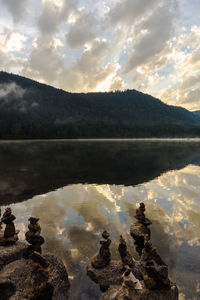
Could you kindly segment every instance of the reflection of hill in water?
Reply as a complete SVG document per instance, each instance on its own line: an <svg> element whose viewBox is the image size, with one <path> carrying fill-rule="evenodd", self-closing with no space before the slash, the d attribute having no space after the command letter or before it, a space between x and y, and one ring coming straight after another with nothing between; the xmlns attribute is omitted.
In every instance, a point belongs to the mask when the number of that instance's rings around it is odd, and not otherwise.
<svg viewBox="0 0 200 300"><path fill-rule="evenodd" d="M150 180L169 170L184 168L188 164L200 165L200 142L190 142L138 141L126 141L87 142L41 141L39 142L4 142L0 143L0 169L1 173L0 186L0 194L1 204L6 204L14 202L18 202L32 197L35 195L42 194L70 184L83 183L111 184L122 185L136 185Z"/></svg>

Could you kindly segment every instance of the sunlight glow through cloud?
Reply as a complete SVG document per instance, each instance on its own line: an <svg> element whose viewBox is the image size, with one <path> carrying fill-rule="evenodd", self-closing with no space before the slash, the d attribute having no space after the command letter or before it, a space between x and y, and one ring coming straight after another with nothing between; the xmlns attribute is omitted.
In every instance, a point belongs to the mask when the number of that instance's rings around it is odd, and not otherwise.
<svg viewBox="0 0 200 300"><path fill-rule="evenodd" d="M16 72L21 75L73 92L108 91L113 90L136 89L154 96L169 104L179 105L192 110L200 110L200 90L198 86L200 75L200 51L199 47L200 29L199 10L200 6L197 1L175 0L166 1L152 0L146 1L142 0L104 1L96 0L92 1L78 0L57 0L27 1L23 0L15 1L0 0L1 4L0 21L0 60L3 71Z"/></svg>

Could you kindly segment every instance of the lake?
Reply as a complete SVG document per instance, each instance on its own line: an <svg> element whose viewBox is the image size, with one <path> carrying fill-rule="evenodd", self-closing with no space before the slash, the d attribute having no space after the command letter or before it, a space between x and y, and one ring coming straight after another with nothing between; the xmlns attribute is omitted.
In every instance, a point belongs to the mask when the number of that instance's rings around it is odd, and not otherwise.
<svg viewBox="0 0 200 300"><path fill-rule="evenodd" d="M91 257L98 251L101 232L105 229L110 232L112 241L111 247L112 259L119 259L117 248L120 234L126 239L129 251L138 259L129 231L130 225L134 222L135 208L141 201L146 203L146 216L151 219L153 223L151 227L153 245L157 248L162 258L168 265L171 278L178 284L181 299L193 300L200 299L200 152L200 140L146 140L68 141L0 141L0 203L3 210L8 203L12 208L16 218L16 226L20 231L19 237L24 241L24 235L27 230L29 216L39 217L44 239L43 252L52 252L62 259L67 268L75 299L98 299L100 294L98 286L86 276L85 268Z"/></svg>

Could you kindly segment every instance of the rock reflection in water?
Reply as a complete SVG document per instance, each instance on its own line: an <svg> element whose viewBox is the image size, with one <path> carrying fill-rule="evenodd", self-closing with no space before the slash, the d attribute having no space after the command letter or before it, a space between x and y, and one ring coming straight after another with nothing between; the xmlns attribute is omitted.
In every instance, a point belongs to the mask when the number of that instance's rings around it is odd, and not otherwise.
<svg viewBox="0 0 200 300"><path fill-rule="evenodd" d="M99 294L96 285L89 281L85 273L85 266L96 252L98 245L99 236L104 229L109 231L112 241L111 248L112 258L119 258L117 251L119 236L122 234L131 253L137 257L129 231L130 224L134 221L135 207L140 201L145 202L147 209L147 217L152 220L152 241L164 260L169 266L169 270L173 279L177 283L182 299L199 299L200 257L200 188L199 184L200 178L200 167L190 165L179 171L171 171L147 183L134 187L103 185L72 185L44 195L37 196L32 199L13 206L18 222L17 226L20 230L20 238L24 234L27 227L28 216L33 215L40 218L44 237L46 241L45 247L63 260L67 266L71 278L75 278L73 282L74 293L77 299L96 299Z"/></svg>

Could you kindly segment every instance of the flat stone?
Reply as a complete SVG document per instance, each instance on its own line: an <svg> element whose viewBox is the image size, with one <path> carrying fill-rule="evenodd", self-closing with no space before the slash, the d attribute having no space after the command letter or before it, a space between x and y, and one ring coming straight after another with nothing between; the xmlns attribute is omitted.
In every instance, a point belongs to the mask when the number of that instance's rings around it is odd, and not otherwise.
<svg viewBox="0 0 200 300"><path fill-rule="evenodd" d="M141 292L138 292L138 294L133 296L134 297L126 298L123 292L123 288L120 286L114 286L107 291L101 295L100 300L125 300L123 299L132 300L178 300L178 290L176 286L172 284L170 289L168 290L157 290L159 289L153 290L149 290L144 288Z"/></svg>
<svg viewBox="0 0 200 300"><path fill-rule="evenodd" d="M15 287L11 280L7 279L6 280L4 279L0 279L0 290L1 300L8 300L15 292Z"/></svg>
<svg viewBox="0 0 200 300"><path fill-rule="evenodd" d="M144 238L145 235L148 235L150 239L150 229L146 226L142 224L139 222L135 222L135 223L131 225L130 229L130 233L133 238Z"/></svg>
<svg viewBox="0 0 200 300"><path fill-rule="evenodd" d="M6 246L0 246L0 270L7 264L19 259L23 256L23 253L27 247L27 244L19 241L15 244Z"/></svg>
<svg viewBox="0 0 200 300"><path fill-rule="evenodd" d="M103 268L99 269L94 268L90 263L87 267L87 274L90 278L92 280L102 286L104 286L117 285L122 283L122 275L124 271L123 265L121 261L119 260L112 260L109 265ZM139 266L137 262L136 262L133 268L131 268L132 271L136 278L141 279L141 275L139 271Z"/></svg>
<svg viewBox="0 0 200 300"><path fill-rule="evenodd" d="M6 265L0 272L0 278L5 281L9 279L14 286L16 291L13 294L9 300L22 300L24 291L28 286L29 281L31 277L31 273L29 265L29 260L21 258L21 259L12 262ZM54 288L54 292L53 295L52 300L67 300L71 299L70 292L70 286L67 272L62 262L52 254L47 254L43 256L49 264L50 273L49 275L49 279L48 283L52 284ZM5 292L6 294L6 289Z"/></svg>

